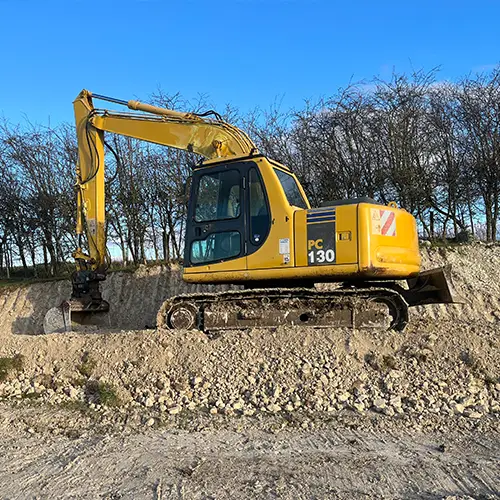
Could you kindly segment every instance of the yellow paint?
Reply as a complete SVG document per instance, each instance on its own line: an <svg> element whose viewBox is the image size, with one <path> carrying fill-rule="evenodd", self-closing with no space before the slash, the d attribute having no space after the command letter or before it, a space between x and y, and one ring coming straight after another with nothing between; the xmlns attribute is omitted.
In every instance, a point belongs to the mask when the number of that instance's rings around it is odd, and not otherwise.
<svg viewBox="0 0 500 500"><path fill-rule="evenodd" d="M91 127L87 127L88 117L94 108L87 94L83 93L74 101L74 110L78 143L77 188L77 234L83 234L85 229L87 233L89 257L77 249L74 255L80 268L79 260L85 260L89 262L92 269L104 269L106 256L105 219L104 154L104 139L103 132ZM89 149L89 141L93 148Z"/></svg>
<svg viewBox="0 0 500 500"><path fill-rule="evenodd" d="M294 235L294 215L299 209L290 205L273 168L277 168L277 163L272 164L265 158L259 158L255 160L262 177L269 201L271 216L271 226L269 234L266 240L256 252L247 256L247 264L246 269L250 270L257 269L270 269L274 268L278 269L293 268L295 265L294 250L295 252ZM289 239L290 243L290 258L289 262L285 263L283 257L279 254L280 239ZM308 204L307 198L302 190L301 193ZM288 174L292 174L283 167L282 169Z"/></svg>
<svg viewBox="0 0 500 500"><path fill-rule="evenodd" d="M337 264L358 264L357 245L358 237L360 237L357 226L357 205L344 205L336 207L336 230ZM353 235L351 239L340 239L340 234L349 232Z"/></svg>
<svg viewBox="0 0 500 500"><path fill-rule="evenodd" d="M344 281L351 277L358 276L358 264L350 264L346 265L317 266L299 267L285 267L278 269L258 269L245 271L221 272L205 273L207 272L196 272L199 268L186 268L183 277L184 281L192 283L240 283L246 281L262 281L267 280L274 281L294 279L298 277L320 282ZM367 278L396 279L408 276L415 275L419 270L418 266L398 265L394 265L371 273L367 272L363 275Z"/></svg>
<svg viewBox="0 0 500 500"><path fill-rule="evenodd" d="M371 269L393 269L407 266L407 271L403 272L403 276L418 272L420 265L420 260L416 222L413 216L404 210L388 206L383 207L364 203L359 205L358 213L359 219L359 234L364 236L359 238L359 257L360 271L369 273ZM379 234L374 234L373 227L373 211L382 209L394 212L396 219L396 236L386 236Z"/></svg>
<svg viewBox="0 0 500 500"><path fill-rule="evenodd" d="M332 265L307 266L307 253L313 247L319 249L323 248L323 239L307 240L306 210L295 209L293 214L294 226L293 236L290 241L292 256L291 260L294 264L284 265L278 251L279 239L290 229L289 221L280 227L275 223L268 238L257 252L247 257L247 267L237 270L243 259L234 260L231 272L227 272L230 261L209 266L184 268L184 281L196 283L221 282L236 282L258 280L285 280L297 278L311 279L318 281L343 281L349 278L363 279L404 279L418 274L420 267L417 230L414 218L405 210L377 205L362 203L336 207L336 263ZM372 210L379 212L381 208L395 211L397 230L396 236L372 235ZM271 200L279 202L279 193L268 193ZM267 188L280 189L277 185L268 182ZM274 218L276 207L271 203ZM283 213L279 211L281 218Z"/></svg>

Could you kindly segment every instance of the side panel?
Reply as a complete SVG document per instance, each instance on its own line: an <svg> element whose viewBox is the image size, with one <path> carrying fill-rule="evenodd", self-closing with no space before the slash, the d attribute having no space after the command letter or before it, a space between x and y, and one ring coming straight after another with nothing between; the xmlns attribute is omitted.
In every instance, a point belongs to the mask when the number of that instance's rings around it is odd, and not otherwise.
<svg viewBox="0 0 500 500"><path fill-rule="evenodd" d="M369 276L376 277L380 275L385 276L411 276L418 274L420 267L420 258L416 222L413 216L404 210L389 206L374 205L362 203L358 207L359 221L359 240L360 272Z"/></svg>
<svg viewBox="0 0 500 500"><path fill-rule="evenodd" d="M295 213L295 219L296 261L298 266L317 266L357 264L358 260L357 233L357 205L346 205L337 207L327 207L319 209L302 210Z"/></svg>
<svg viewBox="0 0 500 500"><path fill-rule="evenodd" d="M184 273L183 277L184 281L194 283L234 283L248 281L308 279L318 282L326 282L343 281L351 277L356 275L358 268L357 264L350 264L348 265L312 266L300 267L286 267L241 271L214 272L206 273Z"/></svg>
<svg viewBox="0 0 500 500"><path fill-rule="evenodd" d="M345 205L336 207L336 211L337 215L336 219L337 223L336 231L337 247L337 264L358 264L358 253L357 249L358 245L358 234L357 205Z"/></svg>
<svg viewBox="0 0 500 500"><path fill-rule="evenodd" d="M293 220L293 214L296 209L290 206L281 186L273 170L272 165L264 158L260 158L256 162L263 180L269 202L271 214L271 225L269 234L266 240L257 251L247 256L247 268L250 272L260 269L281 269L295 266L294 255Z"/></svg>

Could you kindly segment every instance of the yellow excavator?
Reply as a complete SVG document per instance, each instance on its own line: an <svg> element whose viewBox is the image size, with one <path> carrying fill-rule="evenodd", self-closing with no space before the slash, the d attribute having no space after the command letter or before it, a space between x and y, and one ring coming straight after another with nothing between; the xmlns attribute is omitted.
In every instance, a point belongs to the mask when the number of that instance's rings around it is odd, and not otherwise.
<svg viewBox="0 0 500 500"><path fill-rule="evenodd" d="M72 296L59 307L51 309L45 317L44 328L46 333L72 330L73 319L105 314L110 306L102 297L99 284L106 279L107 267L104 144L105 131L195 153L204 157L204 162L193 168L187 216L183 270L183 280L192 283L241 285L236 290L180 295L167 300L158 312L157 326L173 329L196 328L206 332L253 327L272 328L281 325L380 327L402 330L408 322L408 306L453 302L443 268L421 272L417 226L413 216L393 203L386 206L366 197L326 202L320 208L311 208L306 195L296 176L285 166L261 154L246 133L224 121L214 112L200 114L179 112L134 101L123 101L83 90L74 102L78 146L77 185L77 233L80 247L74 252L77 267L72 278ZM120 112L94 108L94 98L119 104L133 110ZM335 282L336 286L316 285Z"/></svg>

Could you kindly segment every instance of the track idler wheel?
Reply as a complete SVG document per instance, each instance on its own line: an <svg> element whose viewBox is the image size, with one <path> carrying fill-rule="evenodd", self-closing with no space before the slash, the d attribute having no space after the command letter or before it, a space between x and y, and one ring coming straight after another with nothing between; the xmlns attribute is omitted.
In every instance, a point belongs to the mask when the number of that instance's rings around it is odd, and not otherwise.
<svg viewBox="0 0 500 500"><path fill-rule="evenodd" d="M162 307L158 313L157 322L157 327L165 327L169 329L179 329L186 330L199 328L199 314L198 309L194 303L185 301L170 304L168 300Z"/></svg>

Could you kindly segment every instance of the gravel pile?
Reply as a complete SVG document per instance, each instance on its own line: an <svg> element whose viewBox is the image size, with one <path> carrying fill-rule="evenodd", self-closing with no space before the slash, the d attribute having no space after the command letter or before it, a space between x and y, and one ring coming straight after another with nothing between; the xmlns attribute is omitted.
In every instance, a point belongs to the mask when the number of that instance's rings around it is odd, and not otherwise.
<svg viewBox="0 0 500 500"><path fill-rule="evenodd" d="M106 284L105 292L114 312L109 316L122 330L103 329L86 333L43 336L22 334L37 332L35 327L48 305L47 288L54 287L54 297L63 293L64 285L42 284L13 291L3 291L0 297L0 400L91 408L98 412L142 412L148 420L177 418L189 413L249 417L271 415L287 418L299 414L339 416L348 414L397 421L404 419L411 426L450 425L454 422L476 423L499 418L500 362L500 282L497 278L500 259L500 246L473 245L465 247L423 250L424 268L452 264L455 289L466 303L452 306L428 306L414 309L405 333L341 329L279 328L273 331L255 329L247 332L226 332L214 339L196 331L136 330L144 317L150 324L159 301L177 291L180 279L177 271L167 272L159 268L144 268L133 274L115 273Z"/></svg>
<svg viewBox="0 0 500 500"><path fill-rule="evenodd" d="M76 342L66 342L65 362L50 359L51 341L58 343L57 334L30 352L36 355L18 371L12 370L0 385L0 398L43 402L55 405L78 404L99 411L143 411L149 422L191 412L247 416L271 414L288 415L296 413L339 415L350 413L369 417L375 415L397 420L404 417L417 427L450 425L457 421L475 422L484 419L498 419L500 415L500 381L498 367L498 326L486 323L472 327L466 324L441 324L441 333L436 332L433 322L419 322L404 333L282 328L275 331L228 332L213 340L196 331L170 332L122 332L104 340L100 335L81 335Z"/></svg>

